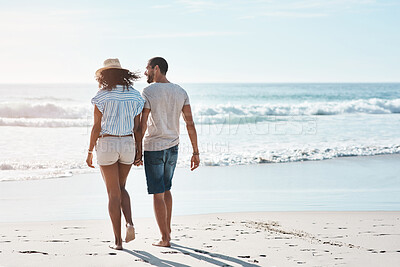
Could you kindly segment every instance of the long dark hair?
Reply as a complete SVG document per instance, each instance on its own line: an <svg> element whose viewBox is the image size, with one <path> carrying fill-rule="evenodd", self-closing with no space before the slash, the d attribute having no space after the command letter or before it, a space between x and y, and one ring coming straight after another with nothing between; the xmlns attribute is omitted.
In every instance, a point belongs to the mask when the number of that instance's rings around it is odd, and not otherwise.
<svg viewBox="0 0 400 267"><path fill-rule="evenodd" d="M99 84L99 88L103 90L108 90L110 91L116 88L117 85L122 85L124 89L130 90L128 88L128 87L133 86L134 81L138 80L140 77L138 73L130 72L129 70L121 69L106 69L102 71L101 72L96 78Z"/></svg>

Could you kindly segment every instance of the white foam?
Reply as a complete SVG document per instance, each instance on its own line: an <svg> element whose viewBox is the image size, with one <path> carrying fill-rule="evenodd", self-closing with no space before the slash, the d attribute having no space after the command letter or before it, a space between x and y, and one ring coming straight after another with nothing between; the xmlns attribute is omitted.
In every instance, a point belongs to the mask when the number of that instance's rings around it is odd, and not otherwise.
<svg viewBox="0 0 400 267"><path fill-rule="evenodd" d="M80 119L87 117L88 114L90 114L90 105L78 105L74 106L70 105L65 105L54 103L11 103L0 103L0 118L47 118Z"/></svg>
<svg viewBox="0 0 400 267"><path fill-rule="evenodd" d="M391 100L372 98L374 99L363 99L339 102L306 102L295 104L274 104L252 105L238 105L222 104L211 107L206 106L194 107L194 113L199 123L209 124L222 123L226 123L237 124L259 122L268 120L268 116L290 116L313 115L329 115L352 114L387 114L400 113L400 99L395 99Z"/></svg>

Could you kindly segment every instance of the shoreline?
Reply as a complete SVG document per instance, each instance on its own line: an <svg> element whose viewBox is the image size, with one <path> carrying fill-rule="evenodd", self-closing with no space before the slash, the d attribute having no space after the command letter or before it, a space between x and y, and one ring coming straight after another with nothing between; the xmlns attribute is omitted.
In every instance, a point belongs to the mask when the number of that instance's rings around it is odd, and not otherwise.
<svg viewBox="0 0 400 267"><path fill-rule="evenodd" d="M263 161L256 164L247 164L225 165L202 165L198 168L223 168L250 167L265 166L277 164L279 165L286 164L297 164L321 162L330 161L340 160L355 159L364 159L373 158L378 159L383 158L400 157L400 152L396 153L383 154L369 155L360 155L342 156L338 157L314 160L303 160L297 161L279 162L275 162ZM77 173L71 173L70 170L65 171L65 174L58 176L42 178L27 178L15 180L1 180L0 183L15 182L19 182L41 180L66 179L77 176L83 176L87 175L100 174L99 166L97 164L95 170L89 169L86 173L85 171ZM188 167L177 166L176 169L185 169ZM145 170L141 167L135 170ZM1 171L10 171L8 170L0 170ZM82 168L78 170L83 170Z"/></svg>
<svg viewBox="0 0 400 267"><path fill-rule="evenodd" d="M266 164L254 166L233 166L222 168L204 167L192 172L188 169L177 168L173 180L174 216L234 212L297 211L393 211L400 210L400 187L398 175L400 171L399 159L400 155L380 155L382 156L341 158L335 160L315 161L287 164ZM1 183L0 190L1 199L0 204L0 222L8 222L107 219L107 194L100 173L89 173L64 178L20 181ZM126 187L131 197L133 216L137 218L153 217L152 197L147 194L145 178L143 169L133 168L128 178Z"/></svg>

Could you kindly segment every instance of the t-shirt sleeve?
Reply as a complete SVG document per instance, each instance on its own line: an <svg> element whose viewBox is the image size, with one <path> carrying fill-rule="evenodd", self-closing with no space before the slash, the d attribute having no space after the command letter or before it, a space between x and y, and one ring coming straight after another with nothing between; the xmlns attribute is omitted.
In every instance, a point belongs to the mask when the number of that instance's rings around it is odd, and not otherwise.
<svg viewBox="0 0 400 267"><path fill-rule="evenodd" d="M104 95L99 92L99 93L95 94L97 95L91 99L91 103L96 106L97 106L97 107L102 114L104 110L104 105L105 99Z"/></svg>
<svg viewBox="0 0 400 267"><path fill-rule="evenodd" d="M151 109L150 103L147 96L145 88L142 93L142 97L144 100L145 101L143 109L144 108Z"/></svg>
<svg viewBox="0 0 400 267"><path fill-rule="evenodd" d="M135 116L139 115L142 111L144 107L145 102L144 98L143 98L139 95L138 97L137 106L135 114Z"/></svg>
<svg viewBox="0 0 400 267"><path fill-rule="evenodd" d="M190 105L189 97L186 91L184 91L184 105Z"/></svg>

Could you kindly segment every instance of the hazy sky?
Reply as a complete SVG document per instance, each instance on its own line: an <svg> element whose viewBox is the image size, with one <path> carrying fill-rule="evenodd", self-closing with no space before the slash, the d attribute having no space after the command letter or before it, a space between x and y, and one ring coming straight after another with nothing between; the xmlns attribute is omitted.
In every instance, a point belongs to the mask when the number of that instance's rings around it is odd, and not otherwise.
<svg viewBox="0 0 400 267"><path fill-rule="evenodd" d="M169 79L175 82L381 82L400 81L400 1L334 0L289 1L283 0L234 0L120 1L74 1L8 1L0 0L0 83L59 82L94 82L94 71L101 66L105 58L118 57L124 67L143 72L148 59L154 56L164 56L170 64Z"/></svg>

